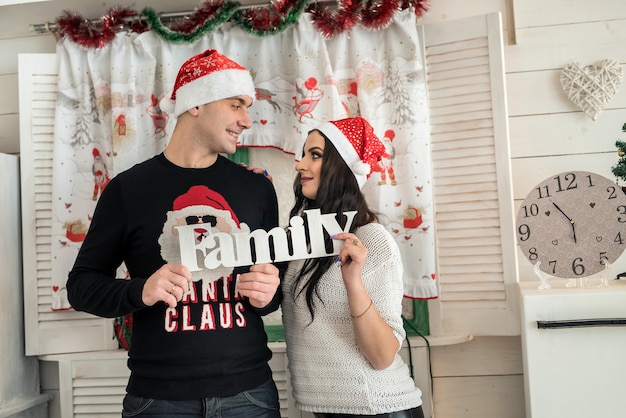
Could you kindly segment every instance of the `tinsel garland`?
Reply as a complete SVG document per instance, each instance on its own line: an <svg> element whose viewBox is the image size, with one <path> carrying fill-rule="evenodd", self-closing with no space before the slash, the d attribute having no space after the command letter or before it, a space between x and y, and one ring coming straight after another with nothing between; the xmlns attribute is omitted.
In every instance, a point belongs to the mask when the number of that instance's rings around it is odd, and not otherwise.
<svg viewBox="0 0 626 418"><path fill-rule="evenodd" d="M240 6L237 2L228 2L224 4L214 5L205 0L200 9L194 11L191 16L173 24L170 29L163 25L157 13L152 8L145 8L142 12L142 16L145 16L151 29L161 38L171 43L194 43L207 33L211 32L230 19Z"/></svg>
<svg viewBox="0 0 626 418"><path fill-rule="evenodd" d="M429 0L403 0L400 4L400 9L403 10L409 8L413 8L414 12L417 17L421 17L422 15L428 11Z"/></svg>
<svg viewBox="0 0 626 418"><path fill-rule="evenodd" d="M255 36L260 37L277 34L294 25L305 10L309 2L308 0L276 1L269 7L258 7L248 10L241 10L235 13L231 21L251 34Z"/></svg>
<svg viewBox="0 0 626 418"><path fill-rule="evenodd" d="M130 345L130 340L132 332L133 320L132 314L127 315L114 318L114 334L120 346L129 351Z"/></svg>
<svg viewBox="0 0 626 418"><path fill-rule="evenodd" d="M387 27L390 23L396 10L400 10L400 2L397 0L393 0L389 1L385 1L384 5L379 3L363 9L361 15L361 24L364 26L369 28L380 29Z"/></svg>
<svg viewBox="0 0 626 418"><path fill-rule="evenodd" d="M126 19L137 15L136 11L124 8L118 8L116 7L100 19L100 31L90 21L83 18L79 15L70 13L66 11L63 16L57 19L60 34L69 36L75 42L83 46L91 48L100 48L112 41L119 29L125 25Z"/></svg>
<svg viewBox="0 0 626 418"><path fill-rule="evenodd" d="M313 23L322 35L329 38L338 33L342 33L351 29L359 22L362 6L360 1L345 0L340 2L338 11L331 11L315 2L310 8Z"/></svg>
<svg viewBox="0 0 626 418"><path fill-rule="evenodd" d="M191 15L173 22L168 26L164 25L159 15L152 8L145 8L139 16L136 11L126 8L116 7L100 19L99 25L95 25L78 14L67 12L56 20L59 35L69 37L75 42L86 47L101 48L113 40L116 32L122 31L141 32L152 30L161 38L172 43L193 43L228 21L255 36L261 37L277 34L296 24L303 12L310 12L312 21L319 32L326 37L331 37L348 31L358 24L370 29L382 29L389 25L395 13L400 10L411 8L419 18L427 9L427 0L337 0L337 7L323 6L316 1L306 0L278 0L269 2L269 6L258 6L244 11L239 2L218 0L205 0Z"/></svg>

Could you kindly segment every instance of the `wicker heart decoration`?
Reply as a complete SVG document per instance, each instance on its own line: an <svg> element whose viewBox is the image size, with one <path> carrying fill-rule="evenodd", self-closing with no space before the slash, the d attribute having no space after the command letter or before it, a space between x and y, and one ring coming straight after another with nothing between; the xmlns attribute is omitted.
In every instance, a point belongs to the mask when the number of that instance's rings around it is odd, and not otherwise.
<svg viewBox="0 0 626 418"><path fill-rule="evenodd" d="M607 105L618 90L622 82L623 76L622 68L619 63L613 60L604 59L598 65L591 65L583 66L578 63L569 64L561 70L560 81L562 87L568 98L588 116L595 121L600 113Z"/></svg>

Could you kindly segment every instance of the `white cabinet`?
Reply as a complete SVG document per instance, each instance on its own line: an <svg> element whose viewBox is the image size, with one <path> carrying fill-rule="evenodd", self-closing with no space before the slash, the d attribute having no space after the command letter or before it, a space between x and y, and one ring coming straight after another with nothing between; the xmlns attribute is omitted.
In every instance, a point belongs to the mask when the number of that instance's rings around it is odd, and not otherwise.
<svg viewBox="0 0 626 418"><path fill-rule="evenodd" d="M108 350L107 351L89 352L40 356L45 377L42 381L42 389L55 395L48 418L119 418L129 373L127 366L127 350ZM273 357L270 362L279 392L282 417L300 418L288 397L289 389L289 379L286 367L286 356L284 343L270 343L269 345L273 352Z"/></svg>
<svg viewBox="0 0 626 418"><path fill-rule="evenodd" d="M40 356L41 366L45 376L42 379L42 390L53 395L54 399L50 407L49 418L119 418L129 372L126 365L127 355L126 350L106 350L108 351L88 352ZM290 395L291 390L284 342L273 342L268 344L274 353L270 363L279 392L282 418L313 418L312 414L299 411L295 407ZM406 343L402 350L402 354L408 364L412 359L416 383L423 393L424 411L427 418L432 416L428 359L428 352L424 341L416 337L410 337L411 357Z"/></svg>
<svg viewBox="0 0 626 418"><path fill-rule="evenodd" d="M22 279L22 260L20 222L19 157L14 155L0 154L0 300L0 314L3 319L0 333L0 417L35 417L44 415L47 407L48 396L39 394L38 364L36 357L26 357L24 351L24 311L22 303L23 288Z"/></svg>
<svg viewBox="0 0 626 418"><path fill-rule="evenodd" d="M537 290L538 282L522 282L520 286L526 413L528 418L585 417L624 418L626 411L626 397L624 393L624 379L626 375L626 280L611 280L608 287L598 288L596 283L580 288L567 288L564 281L551 281L552 290Z"/></svg>

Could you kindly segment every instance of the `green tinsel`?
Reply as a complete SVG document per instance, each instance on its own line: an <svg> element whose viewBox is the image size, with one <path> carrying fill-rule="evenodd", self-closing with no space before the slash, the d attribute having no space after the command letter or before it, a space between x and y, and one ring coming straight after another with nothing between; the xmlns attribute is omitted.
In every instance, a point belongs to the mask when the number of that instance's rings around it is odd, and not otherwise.
<svg viewBox="0 0 626 418"><path fill-rule="evenodd" d="M275 4L271 2L268 6L256 6L249 10L242 10L240 2L230 1L203 0L200 7L191 16L184 18L169 28L163 24L159 15L152 8L146 8L138 16L134 10L126 8L115 8L100 19L102 29L94 28L90 21L75 13L69 13L57 19L59 37L67 36L80 45L90 48L100 48L112 41L117 30L127 30L140 34L150 29L167 43L193 43L228 21L257 37L269 36L279 33L296 24L302 14L307 11L311 12L311 20L320 33L326 37L349 30L357 23L371 29L382 29L398 8L403 9L410 7L414 9L417 16L421 16L427 9L426 4L428 0L393 1L371 0L337 0L338 11L322 6L311 0L282 0ZM129 25L126 21L128 17L133 17Z"/></svg>
<svg viewBox="0 0 626 418"><path fill-rule="evenodd" d="M151 8L146 8L142 11L142 15L146 17L152 30L161 38L171 43L194 43L206 34L211 32L230 19L235 12L241 7L240 3L236 2L226 2L217 10L213 19L207 19L196 31L189 33L185 33L173 31L163 25L157 13Z"/></svg>
<svg viewBox="0 0 626 418"><path fill-rule="evenodd" d="M295 6L285 16L280 19L279 23L270 26L262 29L256 28L248 17L248 13L244 10L240 10L234 13L231 19L231 21L253 36L262 37L270 35L274 35L281 32L297 23L298 19L306 9L309 3L309 0L299 0Z"/></svg>

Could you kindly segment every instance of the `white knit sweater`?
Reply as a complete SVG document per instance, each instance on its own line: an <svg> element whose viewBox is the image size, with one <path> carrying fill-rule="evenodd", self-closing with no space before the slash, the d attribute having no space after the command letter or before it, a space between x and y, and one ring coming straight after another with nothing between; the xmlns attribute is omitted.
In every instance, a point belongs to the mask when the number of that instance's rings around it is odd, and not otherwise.
<svg viewBox="0 0 626 418"><path fill-rule="evenodd" d="M335 263L320 280L318 287L323 303L316 301L315 320L309 325L310 317L303 294L294 303L291 287L296 275L300 271L303 261L299 260L290 263L282 287L284 295L282 309L290 373L296 407L304 411L315 412L374 415L413 408L422 405L420 389L416 387L409 373L409 369L397 353L391 366L383 370L375 370L359 351L354 333L345 289L339 265ZM375 308L392 329L401 345L405 335L401 316L403 291L402 273L403 268L398 247L390 233L381 224L369 224L357 229L356 234L365 247L369 250L363 273L363 281Z"/></svg>

